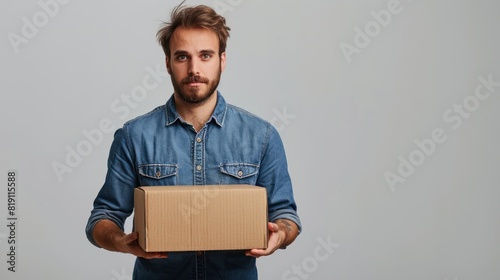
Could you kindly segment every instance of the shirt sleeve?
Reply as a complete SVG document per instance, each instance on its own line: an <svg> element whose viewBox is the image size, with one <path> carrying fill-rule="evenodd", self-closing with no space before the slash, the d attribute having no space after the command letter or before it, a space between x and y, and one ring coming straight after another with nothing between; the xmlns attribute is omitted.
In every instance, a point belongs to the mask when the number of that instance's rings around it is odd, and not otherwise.
<svg viewBox="0 0 500 280"><path fill-rule="evenodd" d="M287 219L296 223L300 232L302 228L300 220L297 214L297 207L294 199L291 180L288 170L286 155L282 141L276 129L269 123L266 143L267 143L263 149L259 176L257 180L257 185L266 188L268 193L268 211L270 221L274 221L278 219Z"/></svg>
<svg viewBox="0 0 500 280"><path fill-rule="evenodd" d="M118 129L115 133L108 158L107 167L107 172L104 184L98 194L93 204L93 208L86 227L86 234L89 241L99 248L93 237L93 230L97 222L103 219L110 220L123 230L126 217L130 216L133 211L133 197L134 189L137 185L137 179L132 155L126 132L126 126L122 129Z"/></svg>

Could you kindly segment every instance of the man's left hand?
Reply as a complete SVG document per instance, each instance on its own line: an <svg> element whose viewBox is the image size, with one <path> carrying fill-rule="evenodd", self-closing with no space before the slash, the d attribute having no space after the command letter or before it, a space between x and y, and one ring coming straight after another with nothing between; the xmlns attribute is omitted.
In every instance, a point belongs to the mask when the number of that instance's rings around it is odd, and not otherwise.
<svg viewBox="0 0 500 280"><path fill-rule="evenodd" d="M276 223L268 222L269 236L267 249L253 249L245 252L246 256L257 257L266 256L270 255L280 248L289 245L297 237L298 233L297 225L290 221L281 219L276 221Z"/></svg>

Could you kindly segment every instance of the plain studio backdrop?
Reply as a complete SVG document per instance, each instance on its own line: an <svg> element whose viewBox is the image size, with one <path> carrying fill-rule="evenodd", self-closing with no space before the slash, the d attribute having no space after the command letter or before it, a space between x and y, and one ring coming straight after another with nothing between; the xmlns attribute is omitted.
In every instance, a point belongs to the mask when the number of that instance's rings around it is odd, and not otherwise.
<svg viewBox="0 0 500 280"><path fill-rule="evenodd" d="M500 32L499 1L372 0L368 1L215 0L211 1L187 1L188 5L207 4L223 14L232 30L227 49L227 65L219 87L228 102L244 108L269 121L278 129L285 145L303 232L289 248L258 260L259 279L337 279L341 280L380 279L439 280L500 279L500 171L500 126ZM0 190L0 279L18 279L131 280L134 257L94 248L86 239L84 229L94 199L104 180L107 158L114 131L126 121L165 103L173 90L164 65L164 54L154 38L160 23L168 18L177 1L99 1L42 0L38 1L2 1L0 5L1 31L0 121L2 130L0 169L4 183ZM8 173L16 170L15 211L12 216L9 211ZM17 218L14 229L9 228L10 217Z"/></svg>

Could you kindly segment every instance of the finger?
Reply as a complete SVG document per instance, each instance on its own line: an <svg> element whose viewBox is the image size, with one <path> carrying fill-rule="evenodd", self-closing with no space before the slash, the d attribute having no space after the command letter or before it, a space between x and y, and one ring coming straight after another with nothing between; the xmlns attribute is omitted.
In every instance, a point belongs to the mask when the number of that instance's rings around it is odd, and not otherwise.
<svg viewBox="0 0 500 280"><path fill-rule="evenodd" d="M246 250L245 255L249 257L259 258L261 256L260 254L256 254L252 251L254 250L249 250L251 251L247 251Z"/></svg>
<svg viewBox="0 0 500 280"><path fill-rule="evenodd" d="M253 250L247 251L246 255L249 256L257 258L263 256L267 256L271 254L272 252L272 251L268 249L264 250L260 249L251 249Z"/></svg>
<svg viewBox="0 0 500 280"><path fill-rule="evenodd" d="M143 258L149 259L162 258L168 258L168 254L167 253L157 252L149 252L144 254Z"/></svg>
<svg viewBox="0 0 500 280"><path fill-rule="evenodd" d="M155 253L154 257L157 258L168 258L168 254L163 252L164 253L160 252L156 252L158 253Z"/></svg>
<svg viewBox="0 0 500 280"><path fill-rule="evenodd" d="M143 250L140 246L136 245L131 247L131 253L139 257L147 259L162 258L167 258L168 256L166 252L147 252Z"/></svg>

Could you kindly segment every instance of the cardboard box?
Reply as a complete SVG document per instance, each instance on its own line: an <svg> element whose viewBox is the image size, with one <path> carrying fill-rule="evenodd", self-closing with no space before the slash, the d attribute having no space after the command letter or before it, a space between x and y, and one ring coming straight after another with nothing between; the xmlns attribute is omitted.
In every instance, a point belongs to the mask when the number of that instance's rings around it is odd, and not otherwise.
<svg viewBox="0 0 500 280"><path fill-rule="evenodd" d="M139 235L138 244L147 252L201 251L210 250L241 250L257 248L267 248L268 231L267 226L268 213L267 204L267 193L265 188L247 185L207 185L203 186L153 186L136 188L134 194L134 229Z"/></svg>

